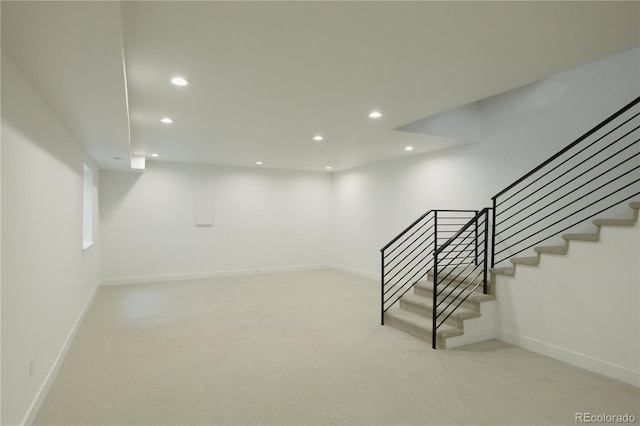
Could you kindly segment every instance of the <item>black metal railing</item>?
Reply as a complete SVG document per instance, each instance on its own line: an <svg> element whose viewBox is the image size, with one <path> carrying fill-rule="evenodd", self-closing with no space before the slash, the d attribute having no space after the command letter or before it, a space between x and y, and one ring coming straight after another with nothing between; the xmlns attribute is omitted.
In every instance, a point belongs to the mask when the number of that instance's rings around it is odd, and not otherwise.
<svg viewBox="0 0 640 426"><path fill-rule="evenodd" d="M640 96L559 152L493 197L493 207L481 211L465 210L431 210L422 216L381 249L382 262L381 321L383 325L385 312L427 275L431 274L433 283L432 346L436 348L437 330L481 285L484 293L488 292L488 260L492 267L599 214L640 194Z"/></svg>
<svg viewBox="0 0 640 426"><path fill-rule="evenodd" d="M559 152L493 197L492 256L491 267L550 239L603 212L640 194L640 98L637 98Z"/></svg>
<svg viewBox="0 0 640 426"><path fill-rule="evenodd" d="M485 295L488 291L488 283L487 278L489 251L489 208L485 208L477 214L461 228L457 233L435 250L434 254L433 277L432 348L436 349L437 330L480 286Z"/></svg>
<svg viewBox="0 0 640 426"><path fill-rule="evenodd" d="M435 252L440 249L441 257L458 255L467 258L471 256L479 257L479 247L452 246L450 242L445 249L441 248L461 232L461 228L468 224L470 220L478 214L478 210L430 210L419 218L381 249L381 324L384 324L384 313L391 307L419 281L426 277L434 266ZM465 235L477 235L479 230L470 228L464 231Z"/></svg>

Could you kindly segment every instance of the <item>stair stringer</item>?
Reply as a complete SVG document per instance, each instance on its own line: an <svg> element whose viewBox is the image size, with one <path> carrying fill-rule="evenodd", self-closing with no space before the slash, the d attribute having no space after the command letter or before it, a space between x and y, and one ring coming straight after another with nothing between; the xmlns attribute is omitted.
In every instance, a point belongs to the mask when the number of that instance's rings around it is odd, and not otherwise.
<svg viewBox="0 0 640 426"><path fill-rule="evenodd" d="M462 335L450 337L446 339L446 348L450 349L474 343L490 340L496 338L495 315L496 304L495 300L491 300L480 303L481 316L464 320L464 332Z"/></svg>
<svg viewBox="0 0 640 426"><path fill-rule="evenodd" d="M498 267L490 269L491 277L491 284L493 284L497 275L509 276L511 277L515 276L517 265L538 266L540 262L541 255L545 254L554 255L566 255L569 250L570 241L577 241L596 242L600 241L600 234L602 226L621 227L633 227L638 221L640 206L640 202L631 202L628 206L632 209L633 215L631 219L595 219L591 222L595 225L595 233L567 233L562 235L563 240L565 241L564 245L560 245L538 246L534 247L535 256L515 257L510 259L512 267Z"/></svg>
<svg viewBox="0 0 640 426"><path fill-rule="evenodd" d="M521 347L636 386L640 386L640 337L639 290L640 284L640 227L638 223L639 202L629 203L633 213L632 219L596 219L592 221L595 226L595 233L564 234L565 245L536 247L534 256L511 259L512 266L492 269L493 290L497 297L496 314L496 332L498 338Z"/></svg>

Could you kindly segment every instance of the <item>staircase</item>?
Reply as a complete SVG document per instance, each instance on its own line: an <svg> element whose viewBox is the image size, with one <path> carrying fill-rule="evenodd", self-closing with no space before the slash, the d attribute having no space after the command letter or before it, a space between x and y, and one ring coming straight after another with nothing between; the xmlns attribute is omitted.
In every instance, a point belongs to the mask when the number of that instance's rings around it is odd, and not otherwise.
<svg viewBox="0 0 640 426"><path fill-rule="evenodd" d="M542 255L567 255L571 241L599 241L601 226L632 227L638 222L639 201L629 203L633 213L632 219L594 219L640 196L640 97L633 100L525 175L491 198L493 205L482 210L430 210L419 218L381 249L381 325L388 324L425 341L431 341L433 348L451 348L495 337L495 275L515 276L517 265L538 266ZM595 233L565 233L591 219L596 228ZM563 245L548 245L556 236L562 236ZM534 256L525 255L533 250Z"/></svg>
<svg viewBox="0 0 640 426"><path fill-rule="evenodd" d="M515 276L517 265L539 266L541 254L562 255L566 255L569 250L570 241L579 241L598 242L600 239L600 231L602 226L621 227L633 227L637 223L640 209L640 201L630 202L629 206L632 210L632 218L628 219L595 219L591 221L596 228L594 233L567 233L562 235L563 240L565 241L564 245L547 245L537 246L534 248L535 256L517 257L510 259L512 266L508 267L491 268L490 273L495 274L509 276Z"/></svg>
<svg viewBox="0 0 640 426"><path fill-rule="evenodd" d="M460 306L455 310L450 306L438 308L437 313L444 312L444 316L451 314L436 331L436 348L449 349L490 339L495 337L495 297L491 294L483 294L481 286L472 291L455 289L447 284L456 280L446 280L438 284L444 286L440 296L444 300L450 297L468 296ZM432 342L433 292L433 273L429 272L427 279L416 282L413 288L413 293L408 293L400 298L399 305L389 309L384 314L384 323L428 343ZM599 241L601 227L634 227L638 221L640 206L640 201L628 203L632 211L632 219L595 219L591 221L595 226L595 233L567 233L562 235L565 245L541 245L534 248L535 256L517 257L511 259L512 266L507 267L491 268L490 289L493 283L495 275L515 276L517 265L539 266L541 255L566 255L569 251L570 241L584 241L595 242ZM461 280L462 284L478 284L467 280Z"/></svg>
<svg viewBox="0 0 640 426"><path fill-rule="evenodd" d="M476 342L490 339L495 337L494 322L494 296L482 293L482 286L473 291L465 290L456 290L449 287L442 290L441 296L444 300L456 296L468 296L459 308L455 309L451 306L437 308L437 313L443 312L444 316L451 314L436 331L436 347L443 349L452 348ZM432 343L433 315L433 274L429 273L428 279L416 283L413 288L415 292L406 294L400 298L399 306L389 309L385 314L385 323L428 343ZM462 284L470 284L465 280Z"/></svg>

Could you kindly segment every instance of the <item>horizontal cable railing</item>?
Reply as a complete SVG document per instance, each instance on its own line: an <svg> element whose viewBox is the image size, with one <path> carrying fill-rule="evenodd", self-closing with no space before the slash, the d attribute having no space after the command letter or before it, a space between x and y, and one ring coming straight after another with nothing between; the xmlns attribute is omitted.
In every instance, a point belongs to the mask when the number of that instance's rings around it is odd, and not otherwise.
<svg viewBox="0 0 640 426"><path fill-rule="evenodd" d="M384 324L385 312L420 281L430 274L433 279L432 316L432 346L436 348L438 328L479 288L486 294L488 290L488 263L492 267L566 231L599 214L640 194L640 98L636 98L575 141L493 197L493 207L480 210L432 210L424 214L381 249L381 323Z"/></svg>
<svg viewBox="0 0 640 426"><path fill-rule="evenodd" d="M485 295L487 291L487 281L489 238L489 209L485 208L478 213L435 251L434 256L433 274L432 347L436 349L437 333L438 328L480 287Z"/></svg>
<svg viewBox="0 0 640 426"><path fill-rule="evenodd" d="M491 266L498 264L564 232L610 208L626 201L640 194L640 97L631 102L571 144L493 197L493 244Z"/></svg>
<svg viewBox="0 0 640 426"><path fill-rule="evenodd" d="M461 227L478 213L474 210L430 210L419 218L381 249L381 324L384 324L384 313L391 307L419 281L426 277L429 271L433 268L435 251L451 238L459 232ZM451 247L451 253L462 252L468 252L469 248Z"/></svg>

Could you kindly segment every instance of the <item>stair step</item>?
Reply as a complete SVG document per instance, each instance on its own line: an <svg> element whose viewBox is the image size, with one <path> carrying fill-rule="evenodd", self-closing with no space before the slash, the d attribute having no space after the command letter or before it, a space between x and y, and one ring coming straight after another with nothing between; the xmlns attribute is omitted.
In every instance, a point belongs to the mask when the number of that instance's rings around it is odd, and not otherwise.
<svg viewBox="0 0 640 426"><path fill-rule="evenodd" d="M439 318L448 318L438 328L436 335L436 347L446 348L448 338L453 338L448 344L455 346L468 344L467 335L471 339L478 337L487 338L487 322L480 312L480 303L495 300L495 296L482 294L482 278L469 273L477 268L474 264L439 269L438 302L445 300L444 305L454 300L451 296L466 298L457 309L457 301L451 306L438 306ZM414 283L414 294L408 293L400 298L399 305L384 312L384 322L389 325L430 344L432 343L433 287L433 269L427 273L427 279ZM546 245L534 247L536 256L515 257L510 259L513 266L490 268L489 272L494 275L490 283L494 283L495 275L515 276L516 265L538 266L540 262L540 254L564 255L568 253L568 241L584 241L595 242L599 241L600 226L633 227L637 223L640 209L640 201L634 201L628 204L633 211L633 219L593 219L592 223L597 227L595 233L569 233L561 235L567 243L563 245ZM491 317L495 311L492 303L484 306L484 311ZM468 323L468 335L464 331L464 320L473 320ZM468 274L477 277L472 280L467 279ZM475 331L474 327L484 327ZM488 318L489 325L494 323Z"/></svg>
<svg viewBox="0 0 640 426"><path fill-rule="evenodd" d="M563 234L562 237L563 239L568 240L586 241L595 242L599 241L599 237L598 234L594 233L569 233L567 234Z"/></svg>
<svg viewBox="0 0 640 426"><path fill-rule="evenodd" d="M510 259L511 263L516 264L526 265L533 266L538 266L540 261L538 256L533 256L531 257L526 257L512 258Z"/></svg>
<svg viewBox="0 0 640 426"><path fill-rule="evenodd" d="M454 310L456 303L452 306L447 306L446 308L441 305L437 310L440 319L448 317L445 322L450 325L464 330L463 324L464 320L480 317L480 312L464 308L461 306ZM432 318L433 312L432 299L409 293L400 298L400 307L407 310L430 319Z"/></svg>
<svg viewBox="0 0 640 426"><path fill-rule="evenodd" d="M425 317L402 308L390 308L385 314L385 323L404 332L422 340L430 344L432 343L432 323L431 319ZM446 338L458 336L463 334L462 330L447 324L443 324L438 327L436 334L437 338L436 346L440 348L446 348Z"/></svg>
<svg viewBox="0 0 640 426"><path fill-rule="evenodd" d="M439 279L439 284L452 282L456 283L465 282L470 282L476 284L482 284L482 275L477 276L477 270L483 267L480 265L464 265L450 268L445 268L439 271L438 275ZM428 271L428 279L433 281L433 270ZM475 278L471 279L467 278L469 276L474 276Z"/></svg>
<svg viewBox="0 0 640 426"><path fill-rule="evenodd" d="M476 291L471 291L470 289L464 290L460 287L455 290L455 284L451 284L450 286L438 286L440 293L439 300L440 300L450 294L457 296L462 293L466 296L468 293L468 298L462 303L461 308L479 312L480 310L480 303L487 301L495 300L495 296L482 293L481 285ZM432 298L433 292L433 282L429 281L419 281L414 287L414 294L427 298Z"/></svg>
<svg viewBox="0 0 640 426"><path fill-rule="evenodd" d="M510 276L514 276L515 274L515 267L511 266L513 267L498 267L490 268L489 272L498 275Z"/></svg>
<svg viewBox="0 0 640 426"><path fill-rule="evenodd" d="M617 226L632 227L635 225L635 221L632 219L608 219L595 219L591 222L597 226Z"/></svg>
<svg viewBox="0 0 640 426"><path fill-rule="evenodd" d="M550 254L559 255L566 255L568 251L567 247L564 245L559 245L557 246L538 246L534 248L534 251L538 253Z"/></svg>

